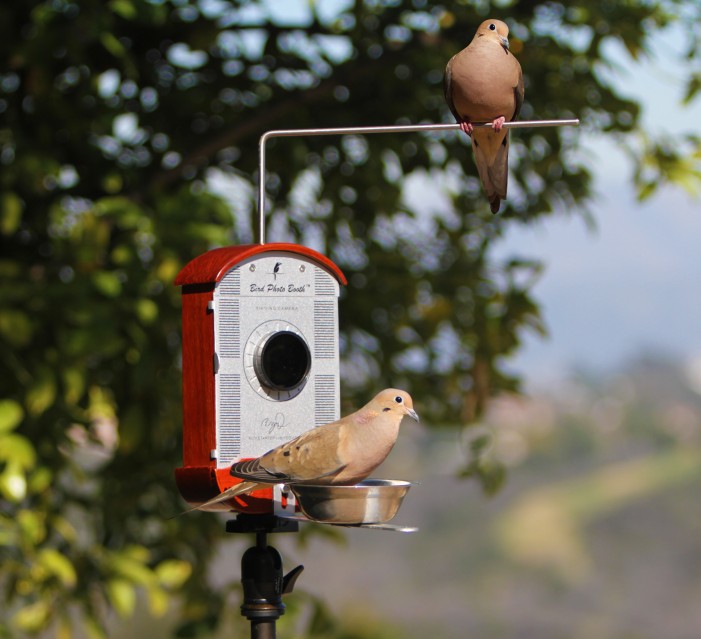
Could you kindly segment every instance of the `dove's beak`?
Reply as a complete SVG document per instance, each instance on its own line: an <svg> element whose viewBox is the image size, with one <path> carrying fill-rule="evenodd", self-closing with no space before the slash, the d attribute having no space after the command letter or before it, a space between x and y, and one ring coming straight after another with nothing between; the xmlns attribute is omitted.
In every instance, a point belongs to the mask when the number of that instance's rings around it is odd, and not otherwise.
<svg viewBox="0 0 701 639"><path fill-rule="evenodd" d="M410 417L416 421L419 422L419 417L415 410L407 408L406 411L406 415Z"/></svg>
<svg viewBox="0 0 701 639"><path fill-rule="evenodd" d="M504 48L508 50L509 48L509 41L507 37L501 36L500 37L501 43Z"/></svg>

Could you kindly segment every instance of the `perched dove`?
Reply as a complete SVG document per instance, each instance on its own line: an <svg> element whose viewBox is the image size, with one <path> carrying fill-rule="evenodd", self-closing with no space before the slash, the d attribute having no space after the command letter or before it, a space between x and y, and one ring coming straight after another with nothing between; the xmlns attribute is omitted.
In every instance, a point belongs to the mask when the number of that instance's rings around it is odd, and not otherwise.
<svg viewBox="0 0 701 639"><path fill-rule="evenodd" d="M524 99L524 88L521 68L519 63L509 50L508 26L502 21L492 19L483 21L469 45L450 59L447 65L444 78L445 97L448 105L463 131L472 137L472 145L479 176L493 212L498 213L501 200L506 198L508 173L508 129L503 128L504 122L513 120L517 117ZM492 128L473 128L472 122L492 122Z"/></svg>
<svg viewBox="0 0 701 639"><path fill-rule="evenodd" d="M353 485L366 478L387 456L395 444L402 419L406 416L419 421L409 394L398 389L387 389L382 391L361 409L337 421L314 428L266 453L257 459L238 462L232 465L230 474L244 481L225 490L221 494L191 510L201 509L262 487L258 484L320 484Z"/></svg>

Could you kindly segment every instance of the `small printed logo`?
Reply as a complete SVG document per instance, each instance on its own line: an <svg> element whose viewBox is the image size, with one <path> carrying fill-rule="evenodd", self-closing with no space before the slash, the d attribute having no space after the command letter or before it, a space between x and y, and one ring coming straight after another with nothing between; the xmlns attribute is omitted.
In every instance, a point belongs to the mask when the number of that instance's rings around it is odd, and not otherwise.
<svg viewBox="0 0 701 639"><path fill-rule="evenodd" d="M249 289L251 293L266 294L304 294L310 289L311 284L292 281L284 282L277 284L277 275L289 276L289 272L282 269L285 263L278 261L274 263L272 270L266 273L273 276L273 282L262 283L256 282L250 282ZM299 270L304 273L304 268Z"/></svg>
<svg viewBox="0 0 701 639"><path fill-rule="evenodd" d="M282 430L285 426L285 416L281 413L277 413L274 418L267 417L263 419L261 424L262 428L267 429L267 433L270 435L277 431Z"/></svg>

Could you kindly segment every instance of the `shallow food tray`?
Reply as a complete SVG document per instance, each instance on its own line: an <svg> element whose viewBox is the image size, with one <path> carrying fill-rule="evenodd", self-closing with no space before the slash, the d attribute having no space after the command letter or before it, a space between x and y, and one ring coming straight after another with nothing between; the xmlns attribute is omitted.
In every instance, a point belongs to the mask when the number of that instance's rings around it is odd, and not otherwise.
<svg viewBox="0 0 701 639"><path fill-rule="evenodd" d="M355 485L348 486L296 485L290 487L295 496L302 512L307 518L319 522L348 525L385 523L391 520L396 514L412 483L406 481L379 479L367 479Z"/></svg>

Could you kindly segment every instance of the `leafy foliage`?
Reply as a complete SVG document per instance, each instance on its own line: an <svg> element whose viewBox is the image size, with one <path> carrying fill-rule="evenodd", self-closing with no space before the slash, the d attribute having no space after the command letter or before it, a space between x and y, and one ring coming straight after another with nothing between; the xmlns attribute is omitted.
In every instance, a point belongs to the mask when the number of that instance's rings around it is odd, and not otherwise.
<svg viewBox="0 0 701 639"><path fill-rule="evenodd" d="M76 611L90 637L103 637L108 610L130 616L140 592L146 592L152 613L164 613L171 590L183 593L181 636L199 636L216 626L226 601L206 584L207 565L223 533L218 521L208 515L168 520L180 508L171 477L180 457L179 293L171 282L184 263L215 245L250 242L257 139L266 129L451 120L440 89L444 65L469 39L476 23L506 3L370 0L335 6L311 2L300 17L287 17L265 3L216 0L8 0L0 8L4 68L0 74L0 375L4 399L0 404L1 583L12 613L0 626L5 634L53 629L67 637ZM372 390L390 383L412 390L428 423L465 424L478 418L490 393L519 385L502 367L504 358L518 349L524 330L545 331L530 289L541 267L524 257L496 262L489 249L508 227L574 211L585 213L592 196L591 168L578 153L578 131L548 129L520 131L512 140L512 186L507 208L497 217L490 216L471 163L466 138L455 135L381 136L279 140L271 146L267 189L276 204L269 217L270 238L312 245L333 258L350 277L341 312L344 392L350 404L362 402ZM601 81L597 68L610 64L601 47L610 38L621 40L634 58L646 54L651 32L673 22L698 30L698 7L680 1L582 2L570 6L549 2L507 2L514 47L526 74L525 118L581 117L585 129L625 138L635 135L640 106ZM687 157L669 156L660 146L643 146L633 158L653 169L636 173L645 194L660 178L684 182L690 174ZM231 202L213 192L211 183L225 175L234 186ZM687 100L696 98L697 76L689 79Z"/></svg>

